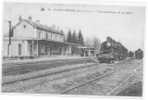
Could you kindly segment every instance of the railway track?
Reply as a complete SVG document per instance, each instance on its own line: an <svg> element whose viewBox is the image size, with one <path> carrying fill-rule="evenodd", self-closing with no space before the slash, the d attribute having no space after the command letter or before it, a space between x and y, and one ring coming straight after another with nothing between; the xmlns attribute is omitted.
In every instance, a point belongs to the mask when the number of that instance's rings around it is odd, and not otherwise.
<svg viewBox="0 0 148 100"><path fill-rule="evenodd" d="M3 76L2 79L2 85L14 83L19 81L23 81L37 78L46 76L51 75L58 74L66 72L73 70L77 70L83 68L85 68L95 65L99 64L95 62L95 63L92 64L91 62L90 65L84 66L86 65L82 66L84 65L76 67L75 66L73 67L65 68L61 68L64 66L60 66L58 69L57 67L53 68L53 67L48 69L40 70L42 71L33 72L29 72L24 74L8 76ZM70 66L72 65L68 65L66 66Z"/></svg>
<svg viewBox="0 0 148 100"><path fill-rule="evenodd" d="M2 78L2 85L6 85L15 83L21 81L25 81L38 78L43 77L50 75L54 75L64 73L71 71L75 71L81 69L91 67L97 64L95 63L90 63L83 65L84 64L73 65L73 68L72 66L68 67L63 66L65 67L60 67L59 69L55 68L47 70L43 70L36 72L29 73L21 75L13 76L6 76Z"/></svg>
<svg viewBox="0 0 148 100"><path fill-rule="evenodd" d="M126 61L126 67L125 65L125 61L114 64L99 64L99 66L98 67L98 63L94 63L86 65L78 65L77 67L76 63L74 66L62 67L64 68L60 67L59 69L55 68L54 70L46 70L45 72L43 71L44 74L41 74L36 72L34 76L33 74L32 76L27 74L28 76L24 78L20 78L20 76L12 80L3 82L3 84L2 85L9 89L9 86L14 92L15 90L15 86L17 86L17 83L21 82L21 87L17 87L20 88L26 88L26 90L21 90L24 91L35 91L37 88L40 92L40 90L47 89L46 87L38 87L38 86L42 85L39 83L41 83L40 81L36 81L35 86L34 83L29 85L24 85L27 84L29 83L27 82L34 82L34 79L37 80L43 77L48 77L48 79L46 79L46 82L42 82L42 83L49 84L51 87L53 83L55 86L60 86L58 90L54 90L56 91L58 91L54 93L68 94L72 92L72 93L76 90L84 86L84 87L88 85L88 87L91 83L99 81L107 77L108 77L118 71L126 69L131 70L133 70L133 67L128 67L133 64L133 60L132 63L129 59L129 61ZM104 72L101 74L94 75L94 77L88 77L88 78L83 80L83 76L82 78L79 74L81 72L81 68L83 70L85 67L87 71L91 73L88 75L92 76L91 74L98 72ZM71 72L74 73L78 73L78 79L77 77L75 81L75 79L72 75ZM73 78L74 80L74 82L78 82L78 83L66 86L68 85L65 84L69 84L70 81L73 81ZM60 82L61 79L65 79L68 80L63 83ZM56 83L54 84L54 80L59 82L61 83ZM101 71L100 68L102 68L106 70ZM80 78L80 82L76 81L77 79L79 80ZM94 70L93 72L89 69L93 69ZM87 74L84 77L84 78L87 77ZM56 78L50 78L54 76ZM64 85L65 85L64 89L62 89ZM62 73L64 76L61 77ZM16 83L14 86L13 85L13 83ZM25 82L25 84L23 83L22 82ZM13 90L13 86L14 88L14 90ZM86 73L85 71L82 72L84 72ZM4 90L5 92L5 87ZM119 66L120 64L120 68ZM96 68L97 66L97 70ZM104 68L105 66L106 68ZM105 69L107 68L107 70ZM44 86L46 86L45 84ZM33 89L32 87L33 85ZM127 65L128 64L130 65Z"/></svg>
<svg viewBox="0 0 148 100"><path fill-rule="evenodd" d="M60 93L62 94L66 94L73 90L81 87L91 83L92 82L97 81L112 74L114 73L114 70L112 69L108 71L107 71L103 74L99 76L94 78L95 79L88 80L88 81L81 84L79 84L75 86L68 88L70 89L65 90L62 92Z"/></svg>
<svg viewBox="0 0 148 100"><path fill-rule="evenodd" d="M90 84L94 82L96 82L104 78L109 76L118 71L122 69L115 67L113 68L111 69L113 70L107 71L109 72L102 74L104 75L99 76L85 82L71 87L66 90L65 89L62 93L61 91L61 94L67 94L73 91L85 86ZM135 73L135 71L139 69L139 65L138 67L134 68L132 72L131 70L131 74L130 72L125 79L117 86L110 91L104 94L105 95L117 95L119 92L120 91L124 88L128 86L129 86L129 85L128 81L132 81L131 80L133 77Z"/></svg>
<svg viewBox="0 0 148 100"><path fill-rule="evenodd" d="M79 64L90 63L94 62L94 61L88 58L80 58L78 59L71 59L63 60L65 59L61 60L46 61L36 62L21 63L9 64L3 64L2 67L2 75L5 76L19 75L28 73L42 70L54 68L58 68L62 66L67 65Z"/></svg>
<svg viewBox="0 0 148 100"><path fill-rule="evenodd" d="M139 71L141 67L138 67L134 69L133 70L131 73L129 73L128 77L123 80L118 86L114 88L109 92L108 91L107 95L110 96L112 95L112 96L115 95L116 95L127 87L137 82L137 80L134 80L134 77L138 69ZM141 79L140 81L142 81ZM138 79L138 81L139 81L139 80Z"/></svg>

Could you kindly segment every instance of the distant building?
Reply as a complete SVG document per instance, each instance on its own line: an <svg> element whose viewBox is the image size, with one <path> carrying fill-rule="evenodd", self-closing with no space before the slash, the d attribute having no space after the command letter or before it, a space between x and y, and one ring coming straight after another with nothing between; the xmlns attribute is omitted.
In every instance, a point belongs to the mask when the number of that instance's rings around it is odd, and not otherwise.
<svg viewBox="0 0 148 100"><path fill-rule="evenodd" d="M38 56L51 55L71 55L72 53L72 47L77 47L78 45L76 44L64 42L65 38L64 34L59 31L45 25L40 24L39 21L35 22L32 21L32 18L26 19L19 18L19 22L13 27L13 33L14 33L12 37L11 38L11 43L9 49L8 48L9 39L8 37L4 37L3 48L3 56L6 57L28 57L32 56L34 57Z"/></svg>
<svg viewBox="0 0 148 100"><path fill-rule="evenodd" d="M86 46L82 46L78 48L82 49L81 50L81 56L96 56L97 52L97 50L93 47Z"/></svg>

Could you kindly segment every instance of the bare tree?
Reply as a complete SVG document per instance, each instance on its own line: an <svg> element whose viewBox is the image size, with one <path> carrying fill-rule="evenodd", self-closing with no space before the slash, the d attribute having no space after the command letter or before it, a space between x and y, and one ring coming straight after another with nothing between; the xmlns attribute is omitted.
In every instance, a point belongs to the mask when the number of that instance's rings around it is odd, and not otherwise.
<svg viewBox="0 0 148 100"><path fill-rule="evenodd" d="M93 47L93 43L92 39L88 38L86 38L84 44L85 46L89 47Z"/></svg>
<svg viewBox="0 0 148 100"><path fill-rule="evenodd" d="M93 37L93 46L97 52L95 53L99 53L100 51L101 46L101 42L100 39L99 39L95 37L94 39Z"/></svg>

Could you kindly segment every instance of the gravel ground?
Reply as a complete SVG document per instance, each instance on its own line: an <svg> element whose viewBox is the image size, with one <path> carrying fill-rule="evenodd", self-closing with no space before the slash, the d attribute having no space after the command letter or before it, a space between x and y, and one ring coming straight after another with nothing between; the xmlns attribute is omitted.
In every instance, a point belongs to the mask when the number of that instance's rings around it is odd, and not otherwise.
<svg viewBox="0 0 148 100"><path fill-rule="evenodd" d="M117 94L119 96L142 96L142 89L143 91L142 86L143 86L141 81L138 82L133 84L128 87L122 91Z"/></svg>
<svg viewBox="0 0 148 100"><path fill-rule="evenodd" d="M114 70L115 72L109 76L105 77L93 82L88 83L90 84L85 84L85 85L78 88L72 89L72 90L65 93L64 94L68 94L89 95L108 95L109 92L115 88L125 80L133 71L136 72L135 76L133 80L138 80L142 81L142 74L138 74L143 72L141 71L135 71L135 68L139 67L142 68L142 61L132 60L127 60L114 64L102 64L94 65L90 67L77 70L70 71L65 73L39 78L26 81L22 81L7 85L2 86L2 91L5 92L14 92L33 93L48 93L61 94L71 88L87 82L88 81L93 79L97 77L99 77L105 73L105 72ZM138 75L138 79L137 77Z"/></svg>
<svg viewBox="0 0 148 100"><path fill-rule="evenodd" d="M38 71L41 70L53 68L62 66L66 65L79 64L87 63L91 62L89 63L93 62L91 59L87 58L76 58L78 59L74 58L76 59L67 59L63 60L65 59L60 60L44 61L33 63L17 64L3 64L2 69L2 76L7 76L18 75L27 73L32 72Z"/></svg>
<svg viewBox="0 0 148 100"><path fill-rule="evenodd" d="M76 94L83 95L81 94L86 95L108 95L112 96L115 95L131 84L135 83L139 81L142 81L142 74L138 72L136 73L135 72L135 68L140 67L140 69L142 69L142 65L141 62L134 61L132 62L125 63L122 65L121 63L119 68L119 66L116 66L115 68L116 72L111 75L107 77L103 78L100 80L92 82L89 84L83 86L79 88L73 90L67 93L68 94ZM126 84L120 86L120 84L121 84L130 76L129 80L126 81L127 85L124 85ZM130 77L131 73L135 73L136 74L132 74L132 77L131 75ZM119 65L118 63L117 65Z"/></svg>
<svg viewBox="0 0 148 100"><path fill-rule="evenodd" d="M72 70L77 70L85 67L89 67L96 64L92 63L86 63L84 64L76 64L72 65L68 66L70 65L60 66L59 68L55 68L47 69L38 71L34 72L36 71L32 72L19 75L5 76L3 76L2 80L2 84L8 84L13 83L17 81L21 81L26 80L33 79L41 77L43 77L51 75L58 74L71 71Z"/></svg>
<svg viewBox="0 0 148 100"><path fill-rule="evenodd" d="M33 92L37 90L39 91L37 92L43 91L41 90L49 91L48 93L50 93L50 91L55 91L50 88L45 87L44 83L45 84L50 85L51 83L51 87L53 85L55 85L55 81L57 83L67 82L65 81L75 78L86 76L88 74L90 74L99 70L104 70L109 67L105 67L104 65L100 65L98 68L97 64L92 65L94 66L87 67L87 64L82 65L85 67L82 68L77 70L73 70L66 72L58 74L48 75L50 76L40 77L35 79L31 79L26 81L21 81L11 84L7 84L2 86L2 91L5 92L24 92L29 91ZM75 67L77 66L75 65L69 65L71 66L66 66L70 68L74 66ZM97 68L98 70L96 70Z"/></svg>

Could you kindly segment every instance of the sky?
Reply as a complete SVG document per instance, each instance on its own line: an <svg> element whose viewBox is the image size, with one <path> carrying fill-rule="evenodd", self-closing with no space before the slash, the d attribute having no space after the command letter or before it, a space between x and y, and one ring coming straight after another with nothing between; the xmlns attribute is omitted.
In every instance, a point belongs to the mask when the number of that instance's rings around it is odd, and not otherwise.
<svg viewBox="0 0 148 100"><path fill-rule="evenodd" d="M28 16L31 16L33 21L40 20L40 23L48 26L52 26L55 25L57 29L61 29L64 30L65 34L67 33L69 29L73 31L74 30L78 31L81 30L85 40L94 38L94 37L99 39L103 42L105 40L107 36L109 36L125 45L129 50L135 50L139 48L144 49L144 43L145 21L145 8L143 7L129 6L124 6L94 5L71 5L55 4L23 3L5 3L4 6L3 27L4 35L7 35L8 31L8 20L11 20L13 25L14 25L19 22L18 21L19 16L23 16L21 17L27 20ZM44 10L40 9L44 8Z"/></svg>

